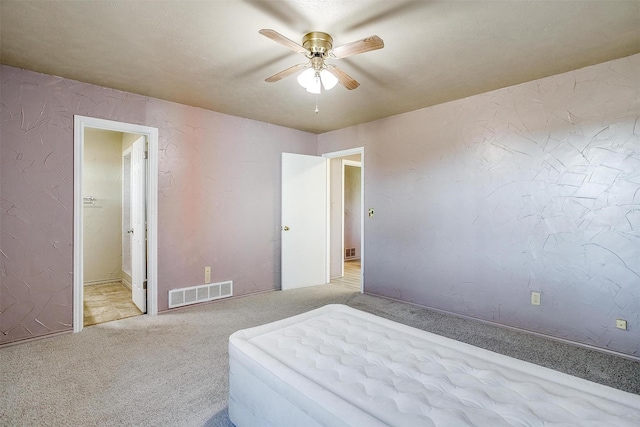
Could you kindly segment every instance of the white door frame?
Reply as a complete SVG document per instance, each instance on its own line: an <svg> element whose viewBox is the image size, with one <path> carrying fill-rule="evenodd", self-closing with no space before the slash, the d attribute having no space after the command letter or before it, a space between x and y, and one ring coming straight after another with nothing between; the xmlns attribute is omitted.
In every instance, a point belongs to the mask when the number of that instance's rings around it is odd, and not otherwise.
<svg viewBox="0 0 640 427"><path fill-rule="evenodd" d="M131 218L130 229L133 232L132 237L131 257L132 265L132 288L131 299L141 312L145 313L147 311L146 272L146 254L147 250L146 231L146 208L147 194L146 189L147 173L146 168L145 153L148 149L145 136L139 136L132 143L131 176L131 181L132 185L131 190Z"/></svg>
<svg viewBox="0 0 640 427"><path fill-rule="evenodd" d="M74 120L74 230L73 253L73 329L76 333L82 331L83 327L83 240L83 218L82 183L85 128L92 128L145 135L148 140L147 197L147 314L152 316L157 315L158 310L157 269L157 228L158 218L157 214L158 192L158 128L75 115Z"/></svg>
<svg viewBox="0 0 640 427"><path fill-rule="evenodd" d="M362 218L361 223L361 287L360 292L364 293L364 279L365 251L364 238L365 240L364 227L365 209L364 198L365 156L365 151L364 147L355 148L322 154L323 157L330 158L344 157L353 155L360 154L361 162L361 214ZM343 267L343 275L344 273L344 218L342 221L342 253L341 255ZM327 247L329 247L329 237L330 233L327 234ZM343 199L344 197L344 172L343 174ZM328 223L327 228L331 225ZM327 261L329 264L329 257Z"/></svg>

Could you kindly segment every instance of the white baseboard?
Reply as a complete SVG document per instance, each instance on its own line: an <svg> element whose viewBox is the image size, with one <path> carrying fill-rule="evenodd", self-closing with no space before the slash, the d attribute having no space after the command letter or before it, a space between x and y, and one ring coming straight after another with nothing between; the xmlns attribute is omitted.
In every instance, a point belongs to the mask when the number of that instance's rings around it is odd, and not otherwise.
<svg viewBox="0 0 640 427"><path fill-rule="evenodd" d="M497 327L515 331L571 345L612 355L631 360L640 362L640 357L633 355L595 346L588 344L563 338L518 327L508 325L449 311L411 302L405 301L395 298L367 292L365 294L374 296L393 301L418 307L432 311L465 319L471 321L488 324Z"/></svg>
<svg viewBox="0 0 640 427"><path fill-rule="evenodd" d="M113 278L115 279L111 279L92 281L88 281L83 283L83 286L89 286L106 284L115 283L121 283L123 279L117 278Z"/></svg>

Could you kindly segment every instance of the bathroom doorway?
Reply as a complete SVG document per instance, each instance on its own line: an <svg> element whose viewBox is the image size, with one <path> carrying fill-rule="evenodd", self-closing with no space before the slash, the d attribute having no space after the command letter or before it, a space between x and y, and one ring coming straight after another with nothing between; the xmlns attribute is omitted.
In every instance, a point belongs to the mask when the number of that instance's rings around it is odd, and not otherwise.
<svg viewBox="0 0 640 427"><path fill-rule="evenodd" d="M85 128L84 134L83 174L82 178L83 192L83 235L85 244L83 250L83 288L84 292L83 305L83 325L88 326L143 314L146 309L145 304L146 295L138 291L137 300L132 278L133 254L133 210L138 202L143 204L139 208L144 212L145 197L134 199L134 195L145 189L146 185L144 175L138 185L139 189L134 188L133 149L136 144L145 147L144 135L92 128ZM146 259L137 260L142 269L146 270Z"/></svg>
<svg viewBox="0 0 640 427"><path fill-rule="evenodd" d="M85 287L111 283L123 285L130 278L130 289L126 298L133 301L141 314L157 315L157 218L158 188L158 128L75 115L74 120L74 212L73 321L74 332L80 332L84 327L85 297ZM89 141L93 132L115 142L116 149L111 150L108 143L99 144L95 150L85 143L85 135ZM127 192L123 187L123 181L130 183L131 208L128 214L123 207ZM120 184L106 191L102 186L110 175L117 175ZM105 246L119 247L119 256L102 256ZM122 255L129 247L131 254L131 274L126 273L127 267ZM92 175L90 170L86 175L84 169L94 169L98 171L96 182L92 184L82 178ZM111 211L109 226L100 222L106 211ZM88 157L93 153L94 163L85 162L85 149ZM91 232L98 236L92 240ZM131 151L126 151L130 142Z"/></svg>

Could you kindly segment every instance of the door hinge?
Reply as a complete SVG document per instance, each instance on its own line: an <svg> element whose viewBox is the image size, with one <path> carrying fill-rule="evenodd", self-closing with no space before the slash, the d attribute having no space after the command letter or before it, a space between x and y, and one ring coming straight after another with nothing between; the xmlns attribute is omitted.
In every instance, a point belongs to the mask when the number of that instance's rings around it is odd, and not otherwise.
<svg viewBox="0 0 640 427"><path fill-rule="evenodd" d="M144 159L148 159L148 151L145 151L144 154Z"/></svg>
<svg viewBox="0 0 640 427"><path fill-rule="evenodd" d="M145 289L146 291L147 287L147 280L146 280L144 281L143 282L143 289Z"/></svg>

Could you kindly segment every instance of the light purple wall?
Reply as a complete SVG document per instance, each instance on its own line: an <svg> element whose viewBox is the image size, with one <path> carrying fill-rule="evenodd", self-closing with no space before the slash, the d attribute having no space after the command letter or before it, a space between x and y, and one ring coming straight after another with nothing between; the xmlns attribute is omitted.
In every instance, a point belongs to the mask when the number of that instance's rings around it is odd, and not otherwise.
<svg viewBox="0 0 640 427"><path fill-rule="evenodd" d="M365 291L447 311L525 329L637 356L640 352L640 136L640 54L626 58L452 102L320 135L318 154L363 146L366 154L365 187L366 208L375 208L375 218L365 218ZM542 306L530 305L530 291L542 291ZM627 319L629 331L615 329L615 318Z"/></svg>
<svg viewBox="0 0 640 427"><path fill-rule="evenodd" d="M0 344L72 329L73 153L73 118L74 114L145 125L159 128L159 226L158 270L159 311L167 310L167 290L204 283L204 266L212 266L212 281L234 280L234 295L277 289L280 282L280 160L282 151L309 154L316 152L316 135L191 107L10 67L2 66L0 70L1 177L0 188L0 257L1 261L0 312Z"/></svg>

